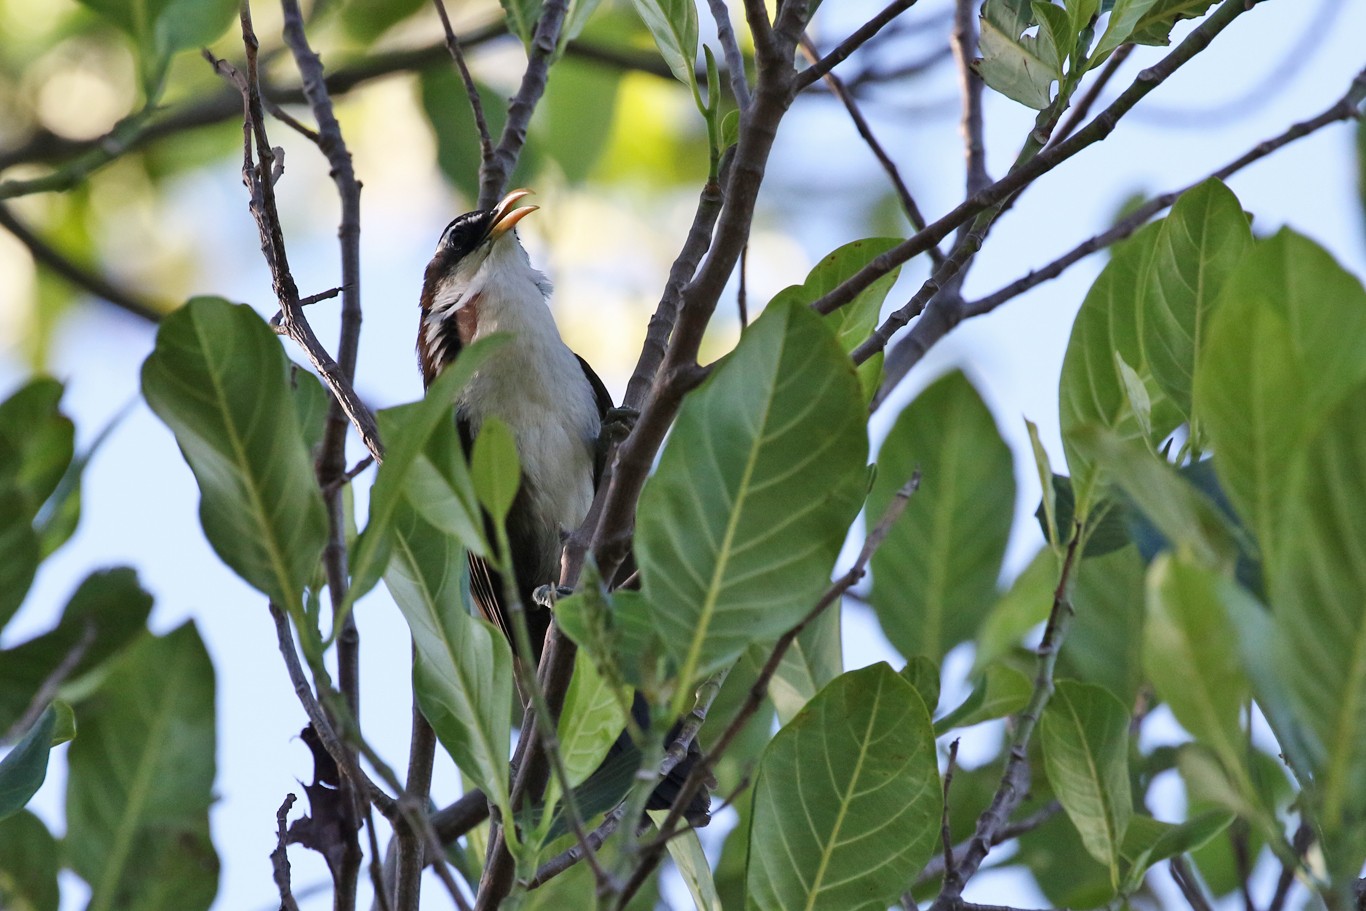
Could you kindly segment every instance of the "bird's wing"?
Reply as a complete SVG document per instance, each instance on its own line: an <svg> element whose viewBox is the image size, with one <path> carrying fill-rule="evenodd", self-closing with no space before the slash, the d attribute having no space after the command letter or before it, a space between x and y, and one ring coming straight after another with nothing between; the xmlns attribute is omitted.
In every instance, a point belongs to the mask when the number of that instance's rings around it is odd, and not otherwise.
<svg viewBox="0 0 1366 911"><path fill-rule="evenodd" d="M600 422L605 419L609 411L615 407L612 397L604 383L583 357L576 354L577 359L593 391L598 411ZM605 466L607 447L604 440L599 440L594 453L594 469L593 484L595 492L600 482Z"/></svg>

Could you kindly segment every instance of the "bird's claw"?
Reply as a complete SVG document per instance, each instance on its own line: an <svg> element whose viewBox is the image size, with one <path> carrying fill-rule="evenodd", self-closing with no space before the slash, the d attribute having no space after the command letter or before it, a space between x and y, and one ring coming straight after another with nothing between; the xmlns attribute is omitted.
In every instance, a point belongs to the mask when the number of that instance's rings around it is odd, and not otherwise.
<svg viewBox="0 0 1366 911"><path fill-rule="evenodd" d="M533 602L540 607L552 610L559 599L567 597L573 593L573 589L568 587L555 585L542 585L535 589L532 594Z"/></svg>
<svg viewBox="0 0 1366 911"><path fill-rule="evenodd" d="M619 443L625 439L633 429L640 414L638 409L623 406L609 409L602 420L600 435L602 439L609 443Z"/></svg>

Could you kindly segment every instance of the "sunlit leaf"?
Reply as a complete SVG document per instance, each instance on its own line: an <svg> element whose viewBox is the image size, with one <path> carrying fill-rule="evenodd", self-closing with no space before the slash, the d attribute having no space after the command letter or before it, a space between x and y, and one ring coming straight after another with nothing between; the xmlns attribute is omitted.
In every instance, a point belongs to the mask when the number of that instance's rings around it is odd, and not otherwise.
<svg viewBox="0 0 1366 911"><path fill-rule="evenodd" d="M1157 2L1147 9L1139 18L1128 39L1136 44L1164 46L1170 44L1170 31L1177 20L1198 18L1204 15L1217 0L1157 0Z"/></svg>
<svg viewBox="0 0 1366 911"><path fill-rule="evenodd" d="M289 389L287 362L280 341L252 309L215 298L196 298L167 317L158 329L156 348L142 366L142 390L149 405L174 432L186 461L194 472L201 491L200 522L215 551L239 576L287 610L301 603L304 586L313 575L325 543L326 523L322 502Z"/></svg>
<svg viewBox="0 0 1366 911"><path fill-rule="evenodd" d="M778 712L780 723L785 724L827 684L843 671L839 604L834 604L828 608L801 632L784 655L769 684L769 693Z"/></svg>
<svg viewBox="0 0 1366 911"><path fill-rule="evenodd" d="M982 58L977 65L977 72L991 88L1022 104L1038 110L1046 107L1052 99L1051 85L1062 78L1062 68L1067 49L1058 46L1051 31L1041 27L1035 35L1025 34L1036 23L1034 5L1028 0L987 0L982 7L980 26L980 46ZM1053 7L1061 15L1063 10ZM1046 2L1037 5L1052 6Z"/></svg>
<svg viewBox="0 0 1366 911"><path fill-rule="evenodd" d="M496 523L504 522L520 487L521 473L515 438L506 424L494 416L483 420L470 457L470 476L480 503Z"/></svg>
<svg viewBox="0 0 1366 911"><path fill-rule="evenodd" d="M789 286L774 296L772 303L786 303L793 301L810 304L838 286L878 256L900 243L900 238L872 237L846 243L825 256L809 273L802 284ZM843 350L851 352L870 336L878 324L878 318L887 294L899 275L899 267L879 278L858 294L855 298L826 317L832 323ZM858 367L866 398L871 399L881 380L882 356L881 351Z"/></svg>
<svg viewBox="0 0 1366 911"><path fill-rule="evenodd" d="M1014 512L1013 460L991 414L967 379L956 371L930 385L898 418L879 451L877 474L865 514L870 527L878 521L897 491L919 470L920 485L872 560L873 584L871 600L888 639L904 656L925 655L938 662L956 644L973 636L996 598L996 586Z"/></svg>
<svg viewBox="0 0 1366 911"><path fill-rule="evenodd" d="M571 783L577 785L586 779L597 767L626 726L630 692L619 693L596 669L585 653L579 653L576 657L574 669L558 725L558 738L564 763Z"/></svg>
<svg viewBox="0 0 1366 911"><path fill-rule="evenodd" d="M465 608L465 553L457 540L430 525L405 499L392 506L393 557L383 578L408 623L417 655L413 672L413 683L419 706L457 766L505 812L509 812L508 755L513 682L511 650L503 634L483 620L470 615Z"/></svg>
<svg viewBox="0 0 1366 911"><path fill-rule="evenodd" d="M1121 847L1133 808L1128 773L1128 712L1114 696L1099 686L1059 680L1039 725L1047 775L1061 804L1081 836L1091 856L1109 868L1113 886L1119 885Z"/></svg>
<svg viewBox="0 0 1366 911"><path fill-rule="evenodd" d="M1252 247L1227 284L1211 320L1203 354L1196 373L1195 413L1213 445L1215 469L1225 492L1256 538L1267 571L1274 574L1280 549L1291 535L1284 518L1286 492L1298 452L1322 425L1326 415L1366 379L1366 293L1357 279L1343 269L1317 244L1286 229Z"/></svg>
<svg viewBox="0 0 1366 911"><path fill-rule="evenodd" d="M698 48L698 19L695 0L633 0L636 10L654 38L662 56L676 78L685 85L692 86L696 84L696 60Z"/></svg>
<svg viewBox="0 0 1366 911"><path fill-rule="evenodd" d="M636 549L646 603L663 646L681 669L680 703L693 681L730 663L752 643L774 638L803 618L825 589L850 522L859 508L865 485L866 415L853 367L823 320L805 306L769 307L744 333L738 347L686 401L656 471L642 491Z"/></svg>
<svg viewBox="0 0 1366 911"><path fill-rule="evenodd" d="M912 687L883 663L841 675L776 736L765 753L757 775L748 874L751 907L763 910L796 908L820 911L882 911L894 901L936 848L942 802L934 740L927 709Z"/></svg>

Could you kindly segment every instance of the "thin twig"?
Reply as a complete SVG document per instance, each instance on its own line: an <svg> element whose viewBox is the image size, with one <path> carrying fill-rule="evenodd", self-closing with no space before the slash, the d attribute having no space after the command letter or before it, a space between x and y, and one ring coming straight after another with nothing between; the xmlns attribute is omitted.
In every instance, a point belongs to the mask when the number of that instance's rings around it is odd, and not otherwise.
<svg viewBox="0 0 1366 911"><path fill-rule="evenodd" d="M895 0L891 3L818 61L798 75L795 88L799 92L807 88L865 44L895 18L915 4L918 0Z"/></svg>
<svg viewBox="0 0 1366 911"><path fill-rule="evenodd" d="M480 167L479 208L491 208L501 195L523 149L530 120L546 88L550 66L556 54L569 0L546 0L542 6L528 54L528 61L518 90L510 102L502 134L491 158Z"/></svg>
<svg viewBox="0 0 1366 911"><path fill-rule="evenodd" d="M1079 526L1074 528L1060 572L1049 617L1038 649L1036 674L1030 699L1017 719L1004 772L991 802L979 817L975 831L962 857L955 855L955 869L945 870L942 888L930 911L950 911L959 903L966 884L974 876L1029 787L1030 776L1028 746L1042 713L1053 692L1053 675L1059 653L1073 615L1071 600L1073 573L1083 538L1083 529Z"/></svg>
<svg viewBox="0 0 1366 911"><path fill-rule="evenodd" d="M1203 892L1198 880L1186 861L1183 855L1179 855L1169 860L1169 868L1172 877L1193 911L1212 911L1211 905Z"/></svg>
<svg viewBox="0 0 1366 911"><path fill-rule="evenodd" d="M954 27L951 33L951 48L957 65L962 103L960 130L964 144L966 196L970 197L986 188L991 182L986 167L982 102L984 83L972 65L977 53L978 39L973 0L957 0L955 8Z"/></svg>
<svg viewBox="0 0 1366 911"><path fill-rule="evenodd" d="M482 163L492 162L493 154L492 138L483 108L482 100L467 64L460 41L453 29L443 0L433 0L443 27L445 38L445 44L456 66L469 101L479 139L480 149L480 159Z"/></svg>
<svg viewBox="0 0 1366 911"><path fill-rule="evenodd" d="M832 92L845 108L857 131L884 170L896 193L907 219L916 231L923 230L926 223L922 212L901 176L897 166L874 135L856 100L840 79L832 72L827 72L824 77ZM817 59L815 46L808 37L803 36L801 46L804 55L814 63ZM944 254L936 247L932 247L928 252L936 266L942 264Z"/></svg>
<svg viewBox="0 0 1366 911"><path fill-rule="evenodd" d="M942 787L943 797L941 819L941 829L942 857L946 876L957 876L957 869L954 857L954 847L950 819L950 789L955 769L960 740L956 738L951 742Z"/></svg>
<svg viewBox="0 0 1366 911"><path fill-rule="evenodd" d="M390 901L390 894L386 886L384 878L384 870L381 858L375 826L373 808L367 804L366 808L366 829L370 852L368 864L372 887L374 891L374 903L377 911L392 911L392 905Z"/></svg>
<svg viewBox="0 0 1366 911"><path fill-rule="evenodd" d="M287 852L288 837L287 816L297 798L294 794L289 793L276 812L277 828L277 843L270 855L274 878L280 897L280 911L300 911L292 892L290 873L290 865Z"/></svg>
<svg viewBox="0 0 1366 911"><path fill-rule="evenodd" d="M1334 123L1361 117L1360 105L1366 98L1366 68L1357 74L1347 92L1319 115L1293 125L1280 134L1258 144L1228 164L1195 182L1153 198L1109 229L1086 240L1061 257L992 293L967 305L964 318L983 315L1040 284L1055 278L1079 260L1130 235L1149 221L1155 215L1171 205L1182 195L1210 178L1224 180L1283 147Z"/></svg>
<svg viewBox="0 0 1366 911"><path fill-rule="evenodd" d="M729 82L738 107L743 112L749 105L749 88L746 76L745 62L737 41L725 0L708 0L708 5L716 25L718 38L721 45L728 72Z"/></svg>
<svg viewBox="0 0 1366 911"><path fill-rule="evenodd" d="M410 741L409 766L405 788L406 796L421 808L425 808L430 790L436 737L431 726L421 712L414 693L412 709L412 729ZM422 833L405 826L396 831L398 856L396 882L393 892L395 908L399 911L418 911L420 898L421 874L424 867L425 841Z"/></svg>
<svg viewBox="0 0 1366 911"><path fill-rule="evenodd" d="M155 323L161 319L164 310L156 304L143 299L116 285L100 274L77 263L40 237L19 219L4 204L0 202L0 227L4 228L28 249L36 262L48 268L54 274L76 287L148 322Z"/></svg>
<svg viewBox="0 0 1366 911"><path fill-rule="evenodd" d="M1140 72L1134 82L1108 107L1073 137L1040 153L1018 168L961 204L917 234L875 258L857 273L811 305L819 313L829 313L852 300L863 290L893 269L941 241L945 236L981 213L1006 201L1025 187L1084 149L1108 137L1123 116L1181 66L1210 44L1218 34L1247 9L1244 0L1224 0L1223 4L1157 64Z"/></svg>
<svg viewBox="0 0 1366 911"><path fill-rule="evenodd" d="M1061 804L1054 799L1035 812L1017 822L1008 824L993 835L992 848L1036 829L1061 812ZM916 879L915 887L926 885L942 878L946 871L946 859L941 853L932 857ZM954 847L952 858L955 865L961 864L970 846L970 840L965 840ZM914 905L914 897L907 893L910 898L910 902Z"/></svg>

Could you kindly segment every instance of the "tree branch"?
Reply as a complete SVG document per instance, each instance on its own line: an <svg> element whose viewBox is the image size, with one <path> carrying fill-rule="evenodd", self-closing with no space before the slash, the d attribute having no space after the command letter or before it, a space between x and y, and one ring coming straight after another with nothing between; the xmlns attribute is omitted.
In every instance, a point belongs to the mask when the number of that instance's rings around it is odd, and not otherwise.
<svg viewBox="0 0 1366 911"><path fill-rule="evenodd" d="M800 92L806 89L865 44L886 26L903 12L916 4L917 0L893 0L885 8L869 20L822 58L797 76L796 83L796 91Z"/></svg>

